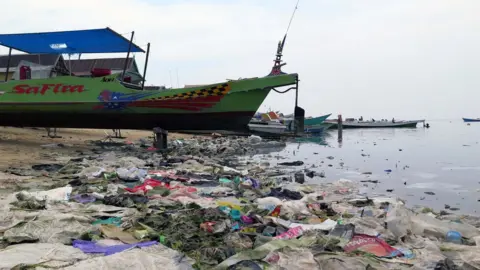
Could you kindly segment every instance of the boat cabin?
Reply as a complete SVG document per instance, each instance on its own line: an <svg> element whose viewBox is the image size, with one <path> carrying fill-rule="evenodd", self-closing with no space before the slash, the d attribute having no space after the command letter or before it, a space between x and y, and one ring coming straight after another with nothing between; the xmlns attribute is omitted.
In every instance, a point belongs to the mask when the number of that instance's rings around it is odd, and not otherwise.
<svg viewBox="0 0 480 270"><path fill-rule="evenodd" d="M0 60L0 69L2 61L6 62L3 72L4 81L13 80L25 80L47 78L58 76L103 77L107 81L117 80L126 87L140 90L144 88L145 78L140 73L134 59L130 57L130 53L141 52L146 52L133 42L133 31L130 41L109 28L98 29L19 34L0 34L0 45L9 48L9 55ZM127 53L126 58L93 59L89 60L80 59L83 54L96 54L98 53ZM27 53L21 56L12 55L12 49ZM144 72L145 76L150 44L147 44L147 57ZM71 60L71 55L78 56L78 60ZM67 55L70 60L65 61L62 55ZM119 74L115 77L109 76L113 74ZM42 61L36 59L50 59ZM17 60L22 57L26 60Z"/></svg>
<svg viewBox="0 0 480 270"><path fill-rule="evenodd" d="M109 75L114 74L121 74L125 66L125 61L127 61L126 68L126 72L129 72L130 80L136 82L141 82L143 78L140 74L135 58L131 57L126 60L125 58L105 58L83 59L73 59L65 61L68 68L74 76L83 77L100 77Z"/></svg>
<svg viewBox="0 0 480 270"><path fill-rule="evenodd" d="M62 55L60 54L16 54L10 56L10 61L8 61L9 55L0 56L0 79L13 80L21 80L20 71L22 66L29 66L31 71L30 75L31 79L35 79L53 77L66 75L70 74Z"/></svg>

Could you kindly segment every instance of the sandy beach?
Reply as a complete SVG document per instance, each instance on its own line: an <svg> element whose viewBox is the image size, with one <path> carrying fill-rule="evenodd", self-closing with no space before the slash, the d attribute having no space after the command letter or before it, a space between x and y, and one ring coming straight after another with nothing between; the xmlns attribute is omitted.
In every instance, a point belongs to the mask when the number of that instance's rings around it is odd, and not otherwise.
<svg viewBox="0 0 480 270"><path fill-rule="evenodd" d="M56 134L62 138L49 138L45 129L1 127L0 130L0 171L12 165L30 165L55 161L58 156L69 156L78 151L88 150L91 146L89 142L98 140L102 140L107 137L106 132L113 136L113 130L83 129L58 129ZM122 135L126 139L113 139L120 141L134 141L143 138L148 138L153 141L153 135L151 131L128 130L122 130ZM168 138L181 138L188 137L191 135L177 134L171 133ZM62 144L66 147L55 147L53 152L49 144Z"/></svg>

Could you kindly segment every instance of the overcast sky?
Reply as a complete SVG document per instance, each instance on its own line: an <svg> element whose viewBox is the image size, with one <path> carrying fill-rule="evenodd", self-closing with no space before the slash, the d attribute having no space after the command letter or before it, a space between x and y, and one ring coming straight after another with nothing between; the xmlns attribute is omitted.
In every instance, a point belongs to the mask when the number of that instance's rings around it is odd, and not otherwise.
<svg viewBox="0 0 480 270"><path fill-rule="evenodd" d="M480 0L301 0L284 48L284 59L288 64L283 71L299 73L301 78L299 104L305 108L307 115L342 114L346 117L383 118L420 118L435 119L467 117L480 117L480 77L477 73L480 62ZM173 86L177 86L176 70L178 70L180 85L220 82L229 79L263 76L269 73L278 41L283 37L296 0L198 0L194 1L172 0L93 0L71 1L49 0L2 1L2 14L0 21L4 33L51 31L110 27L120 33L135 31L137 45L152 44L146 84L171 86L170 72ZM293 111L294 93L281 95L272 92L262 106L289 113ZM145 55L137 53L136 58L142 69ZM8 51L3 47L0 52L5 55Z"/></svg>

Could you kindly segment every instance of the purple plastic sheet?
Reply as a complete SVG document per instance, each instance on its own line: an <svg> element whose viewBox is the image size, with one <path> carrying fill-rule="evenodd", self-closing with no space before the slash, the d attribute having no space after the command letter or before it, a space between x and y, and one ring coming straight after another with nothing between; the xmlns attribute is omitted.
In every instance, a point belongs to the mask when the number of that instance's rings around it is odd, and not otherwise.
<svg viewBox="0 0 480 270"><path fill-rule="evenodd" d="M73 247L78 248L85 253L102 253L106 256L114 254L129 249L136 247L143 248L141 247L146 247L158 244L158 241L153 241L141 242L134 244L127 244L108 246L101 246L96 243L91 241L81 240L73 240Z"/></svg>
<svg viewBox="0 0 480 270"><path fill-rule="evenodd" d="M88 203L95 202L96 198L88 194L78 194L74 196L73 195L73 199L79 203L83 203L84 204Z"/></svg>
<svg viewBox="0 0 480 270"><path fill-rule="evenodd" d="M250 180L252 183L252 187L258 189L260 186L260 182L257 180L253 178L247 177L246 176L245 180Z"/></svg>

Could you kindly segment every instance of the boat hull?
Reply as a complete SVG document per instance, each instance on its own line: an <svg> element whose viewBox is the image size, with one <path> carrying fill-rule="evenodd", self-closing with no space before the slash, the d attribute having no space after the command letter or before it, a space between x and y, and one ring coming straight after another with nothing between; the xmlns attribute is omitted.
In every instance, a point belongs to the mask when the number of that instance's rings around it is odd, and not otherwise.
<svg viewBox="0 0 480 270"><path fill-rule="evenodd" d="M177 114L163 114L149 113L140 115L136 114L97 114L59 113L0 113L0 126L27 127L46 127L69 128L117 129L129 129L150 130L154 127L161 127L169 131L192 130L217 130L219 129L237 131L248 131L247 127L245 123L248 123L255 111L242 111L240 112L229 112L207 113L198 114L193 113Z"/></svg>
<svg viewBox="0 0 480 270"><path fill-rule="evenodd" d="M319 125L307 126L305 126L304 132L307 133L314 133L314 134L318 133L322 133L331 128L335 125L331 123L325 123L325 122Z"/></svg>
<svg viewBox="0 0 480 270"><path fill-rule="evenodd" d="M313 118L309 118L304 120L304 125L307 126L314 126L322 124L331 114L326 114L328 115L325 115Z"/></svg>
<svg viewBox="0 0 480 270"><path fill-rule="evenodd" d="M172 131L185 130L219 130L246 131L248 123L267 96L272 88L296 84L297 74L286 74L275 76L237 80L209 85L163 91L153 90L139 90L126 87L113 77L91 78L67 77L18 81L12 81L0 84L0 126L33 127L132 129L150 129L157 127Z"/></svg>
<svg viewBox="0 0 480 270"><path fill-rule="evenodd" d="M270 134L274 134L278 135L286 133L286 126L282 125L267 125L257 124L253 124L249 123L248 126L249 130L253 133Z"/></svg>
<svg viewBox="0 0 480 270"><path fill-rule="evenodd" d="M462 118L464 122L480 122L480 119L476 118L478 119L465 118Z"/></svg>
<svg viewBox="0 0 480 270"><path fill-rule="evenodd" d="M416 128L417 124L421 122L424 122L424 120L419 120L417 121L412 121L394 122L396 123L388 122L343 122L342 124L342 128L344 129L355 128ZM338 128L338 124L336 122L332 121L333 122L327 122L333 124L332 128Z"/></svg>

